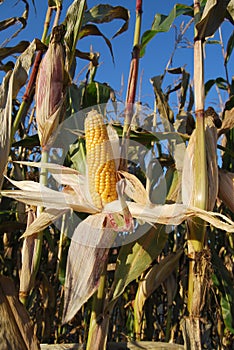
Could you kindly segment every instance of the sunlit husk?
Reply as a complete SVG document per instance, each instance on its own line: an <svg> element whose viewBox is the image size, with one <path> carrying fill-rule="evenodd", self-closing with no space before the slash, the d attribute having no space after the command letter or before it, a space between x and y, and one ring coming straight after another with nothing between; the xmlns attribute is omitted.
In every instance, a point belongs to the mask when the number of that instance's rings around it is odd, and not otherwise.
<svg viewBox="0 0 234 350"><path fill-rule="evenodd" d="M34 235L29 235L31 236L24 238L21 254L21 260L20 281L20 288L19 295L21 300L24 300L28 295L30 291L32 286L31 279L33 267L32 265L33 263L34 248L35 244L35 239ZM30 226L36 218L36 214L34 209L32 208L28 210L27 227L28 229Z"/></svg>
<svg viewBox="0 0 234 350"><path fill-rule="evenodd" d="M219 187L218 196L230 210L234 213L234 173L231 173L220 169L219 172Z"/></svg>
<svg viewBox="0 0 234 350"><path fill-rule="evenodd" d="M51 40L47 51L41 62L37 78L36 87L36 118L38 126L38 133L42 147L44 147L47 143L51 135L56 129L61 118L64 95L63 93L64 79L64 50L61 43L62 27L55 27L53 31Z"/></svg>
<svg viewBox="0 0 234 350"><path fill-rule="evenodd" d="M9 85L9 80L11 75L10 71L5 77L3 80L2 84L0 87L0 123L1 127L0 132L0 160L1 158L0 167L0 190L2 186L2 184L4 171L7 163L9 151L11 132L11 115L12 105L11 100L12 99L8 98L8 102L7 104L7 100ZM9 92L9 95L11 95L11 92Z"/></svg>
<svg viewBox="0 0 234 350"><path fill-rule="evenodd" d="M211 118L207 117L206 120L205 136L206 144L206 157L207 163L208 185L208 195L207 210L213 210L217 196L218 190L218 175L217 156L216 152L217 146L217 131L215 127ZM195 187L196 183L195 174L195 158L196 131L195 129L190 138L186 151L185 155L183 171L182 176L182 199L183 203L189 206L194 206L195 194ZM199 159L197 163L199 165Z"/></svg>
<svg viewBox="0 0 234 350"><path fill-rule="evenodd" d="M113 243L115 239L115 234L112 229L105 226L105 215L100 213L101 214L91 215L85 220L81 222L75 230L71 240L68 254L66 271L64 304L63 323L70 321L81 307L93 294L97 290L101 274L106 261L108 257L109 248Z"/></svg>

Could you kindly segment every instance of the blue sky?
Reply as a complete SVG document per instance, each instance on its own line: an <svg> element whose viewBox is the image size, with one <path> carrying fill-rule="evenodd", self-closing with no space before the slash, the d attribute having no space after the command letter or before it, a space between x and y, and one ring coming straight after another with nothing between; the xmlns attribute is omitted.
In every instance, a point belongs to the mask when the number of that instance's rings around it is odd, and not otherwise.
<svg viewBox="0 0 234 350"><path fill-rule="evenodd" d="M84 39L79 42L78 49L86 51L92 46L94 51L101 52L100 65L96 76L96 80L108 83L116 90L118 98L123 101L125 98L130 63L134 29L135 15L135 0L128 1L124 0L113 0L99 1L87 0L89 8L100 3L107 3L114 6L119 5L123 6L129 9L131 16L130 23L128 31L112 40L115 62L114 66L107 46L102 38L96 37L89 37ZM140 64L139 77L142 76L141 94L138 89L136 98L152 107L154 102L154 93L150 82L150 78L156 75L162 74L173 50L175 34L175 29L173 26L168 33L160 33L148 44L145 56L141 59ZM43 24L47 7L47 0L41 1L35 0L37 12L36 15L32 6L30 11L28 24L25 30L15 39L10 42L8 46L16 44L20 40L32 40L36 37L40 38L43 30ZM205 82L209 79L221 76L225 78L225 73L223 63L222 53L220 45L206 45L205 73ZM156 13L168 14L177 1L169 0L165 1L155 0L143 0L143 8L142 33L150 27ZM173 62L173 67L184 66L193 75L193 52L192 48L180 48L176 52ZM5 0L0 6L0 20L14 16L20 16L24 8L24 4L15 0ZM122 20L117 20L108 24L98 26L109 39L122 24ZM214 87L207 98L206 106L211 105L219 111L219 99ZM230 23L223 23L222 30L224 45L226 47L227 41L233 29ZM87 63L79 60L75 80L79 81L85 77L79 73ZM73 1L64 0L61 21L63 20L68 7ZM182 21L187 22L189 17L180 17L174 22L178 30ZM11 31L4 31L0 33L0 44L1 44ZM229 77L233 75L233 68L234 59L232 57L229 63ZM191 27L185 36L192 42L193 28ZM170 76L165 82L164 87L170 82L171 84L178 77ZM171 100L172 107L176 109L176 93ZM192 1L183 0L178 2L191 6ZM226 99L226 95L222 92L220 92L224 103ZM120 95L122 77L124 86L122 93ZM220 39L217 32L214 39Z"/></svg>

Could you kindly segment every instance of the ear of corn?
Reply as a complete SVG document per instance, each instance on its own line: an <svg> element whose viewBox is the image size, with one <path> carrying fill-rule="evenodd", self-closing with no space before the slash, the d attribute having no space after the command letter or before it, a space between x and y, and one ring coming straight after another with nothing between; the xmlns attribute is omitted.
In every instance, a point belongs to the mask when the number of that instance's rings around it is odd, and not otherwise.
<svg viewBox="0 0 234 350"><path fill-rule="evenodd" d="M63 88L64 80L64 49L61 42L64 34L64 30L63 26L58 26L53 29L52 35L47 52L43 58L40 65L36 83L36 91L35 95L36 99L36 118L38 126L38 133L41 145L43 148L47 143L51 135L57 128L61 118L63 110L64 94Z"/></svg>
<svg viewBox="0 0 234 350"><path fill-rule="evenodd" d="M85 123L86 151L87 165L89 188L91 197L95 206L100 209L106 204L117 199L116 184L116 171L115 162L113 158L113 154L106 127L102 115L93 110L94 111L89 112L86 118Z"/></svg>

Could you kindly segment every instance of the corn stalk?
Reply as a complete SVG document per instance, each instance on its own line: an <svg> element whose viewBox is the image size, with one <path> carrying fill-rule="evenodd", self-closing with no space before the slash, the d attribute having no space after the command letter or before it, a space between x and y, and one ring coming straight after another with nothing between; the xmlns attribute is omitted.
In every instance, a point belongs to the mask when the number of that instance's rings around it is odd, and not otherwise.
<svg viewBox="0 0 234 350"><path fill-rule="evenodd" d="M130 67L128 84L126 100L125 118L124 122L122 138L121 160L120 164L120 168L124 170L127 168L126 159L127 152L128 146L128 141L130 133L130 128L133 112L133 106L135 101L136 91L138 76L139 67L140 49L140 39L142 16L142 0L136 0L136 17L135 26L133 47L131 64Z"/></svg>
<svg viewBox="0 0 234 350"><path fill-rule="evenodd" d="M200 219L197 219L192 221L188 221L188 246L189 266L188 289L188 307L189 317L187 321L187 326L188 342L191 349L201 349L200 322L200 314L203 306L205 289L206 289L204 282L207 266L207 252L204 251L204 244L206 232L206 227L205 222ZM197 39L196 26L200 19L200 1L194 0L195 37L194 48L194 87L195 103L196 125L196 130L194 158L194 191L192 200L194 206L206 210L208 201L208 186L207 163L206 154L205 131L204 102L204 68L203 43L201 39Z"/></svg>

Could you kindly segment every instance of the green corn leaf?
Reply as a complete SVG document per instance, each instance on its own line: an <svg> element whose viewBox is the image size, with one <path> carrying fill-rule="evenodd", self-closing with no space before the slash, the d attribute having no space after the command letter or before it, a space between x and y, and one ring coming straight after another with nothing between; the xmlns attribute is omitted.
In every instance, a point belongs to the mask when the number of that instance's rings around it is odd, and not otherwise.
<svg viewBox="0 0 234 350"><path fill-rule="evenodd" d="M211 88L215 85L220 89L228 91L227 90L227 82L224 78L220 77L219 77L215 79L212 79L208 80L205 84L205 95L206 97Z"/></svg>
<svg viewBox="0 0 234 350"><path fill-rule="evenodd" d="M225 326L226 326L231 333L234 334L234 319L232 311L232 301L231 303L227 296L226 294L225 296L221 297L221 302L222 314L224 321Z"/></svg>
<svg viewBox="0 0 234 350"><path fill-rule="evenodd" d="M80 108L86 108L94 105L106 103L109 99L110 95L113 90L108 84L96 82L92 82L86 85L85 83L80 84L79 89L78 87L80 98Z"/></svg>
<svg viewBox="0 0 234 350"><path fill-rule="evenodd" d="M227 64L231 56L234 46L234 31L233 31L228 41L227 46L227 47L225 55L225 64Z"/></svg>
<svg viewBox="0 0 234 350"><path fill-rule="evenodd" d="M101 36L105 41L109 49L113 61L114 63L114 57L112 47L112 45L109 39L100 31L98 27L92 24L88 24L84 26L83 26L80 32L79 37L80 39L90 35L99 36Z"/></svg>
<svg viewBox="0 0 234 350"><path fill-rule="evenodd" d="M175 253L171 253L159 262L159 264L155 264L148 272L144 278L139 282L139 284L134 304L135 326L135 332L138 333L140 332L140 326L142 319L143 313L143 309L145 302L150 296L172 273L176 269L178 265L179 260L183 252L182 248Z"/></svg>
<svg viewBox="0 0 234 350"><path fill-rule="evenodd" d="M229 330L230 332L234 333L234 292L233 288L229 287L233 285L232 277L227 269L224 265L222 260L217 254L213 246L212 247L212 265L214 270L214 274L212 278L213 282L218 289L221 295L221 303L222 313L225 325Z"/></svg>
<svg viewBox="0 0 234 350"><path fill-rule="evenodd" d="M25 138L13 143L12 146L15 147L23 147L27 148L32 149L33 147L40 146L40 142L39 139L38 134L34 134L36 135L33 135L25 137Z"/></svg>
<svg viewBox="0 0 234 350"><path fill-rule="evenodd" d="M106 4L107 5L102 4L98 4L100 5L97 5L85 12L83 24L86 24L90 22L93 23L108 23L115 19L120 19L124 20L124 23L122 27L115 33L113 37L115 37L119 35L128 29L129 20L130 16L129 11L125 8L121 6L114 6L116 7Z"/></svg>
<svg viewBox="0 0 234 350"><path fill-rule="evenodd" d="M193 16L193 8L192 6L188 6L181 4L176 4L173 8L168 16L161 14L156 14L152 25L150 30L147 30L147 31L143 33L141 40L141 50L140 54L141 58L144 55L146 46L150 40L151 41L154 37L155 35L161 32L168 32L170 29L174 21L178 16L183 15Z"/></svg>
<svg viewBox="0 0 234 350"><path fill-rule="evenodd" d="M66 59L68 59L67 63L68 67L71 67L75 53L77 41L78 41L79 35L80 30L83 19L83 14L86 7L86 1L84 0L75 0L70 6L68 9L64 23L66 28L66 33L64 39L69 50L69 54L67 51L68 58Z"/></svg>
<svg viewBox="0 0 234 350"><path fill-rule="evenodd" d="M161 252L165 244L167 239L167 235L165 232L165 226L161 225L158 225L157 228L153 227L149 228L148 232L143 236L136 241L132 243L122 246L119 253L114 279L112 286L112 293L106 308L106 312L110 309L117 299L124 291L127 285L131 282L137 278L149 267L152 262Z"/></svg>

